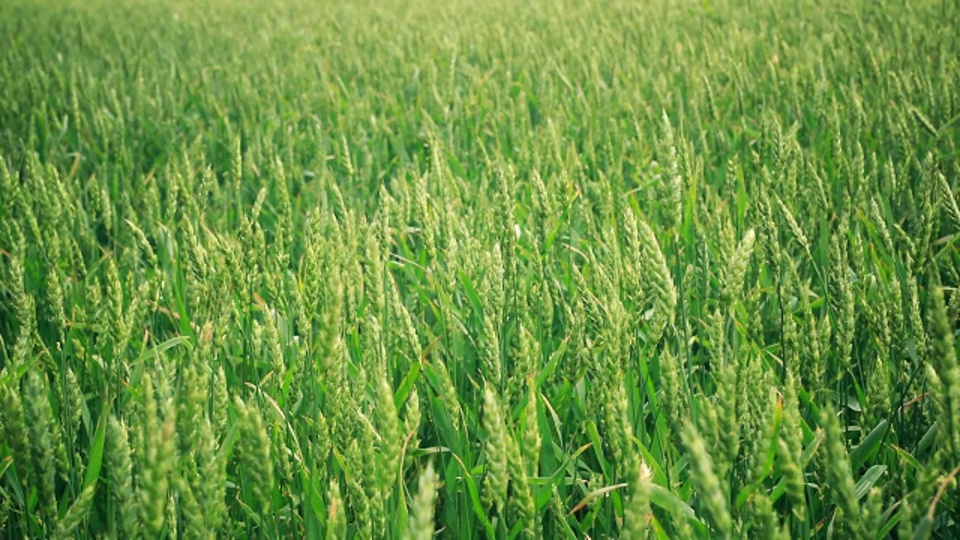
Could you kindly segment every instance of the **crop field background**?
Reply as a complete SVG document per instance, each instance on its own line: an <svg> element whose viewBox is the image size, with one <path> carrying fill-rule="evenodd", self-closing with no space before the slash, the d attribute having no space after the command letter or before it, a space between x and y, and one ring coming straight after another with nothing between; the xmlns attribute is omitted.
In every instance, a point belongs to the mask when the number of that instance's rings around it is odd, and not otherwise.
<svg viewBox="0 0 960 540"><path fill-rule="evenodd" d="M956 339L960 323L960 5L953 1L791 0L540 0L343 2L295 0L5 0L0 3L0 538L490 538L960 538L960 383Z"/></svg>

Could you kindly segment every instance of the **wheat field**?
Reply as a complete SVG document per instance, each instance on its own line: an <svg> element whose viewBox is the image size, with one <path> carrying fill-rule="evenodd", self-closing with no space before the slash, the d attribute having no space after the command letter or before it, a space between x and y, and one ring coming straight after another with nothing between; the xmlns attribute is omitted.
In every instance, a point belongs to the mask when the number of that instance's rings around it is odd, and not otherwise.
<svg viewBox="0 0 960 540"><path fill-rule="evenodd" d="M960 376L955 339L960 325L960 4L947 0L608 0L334 2L329 0L6 0L0 3L0 538L299 538L356 539L679 538L960 538Z"/></svg>

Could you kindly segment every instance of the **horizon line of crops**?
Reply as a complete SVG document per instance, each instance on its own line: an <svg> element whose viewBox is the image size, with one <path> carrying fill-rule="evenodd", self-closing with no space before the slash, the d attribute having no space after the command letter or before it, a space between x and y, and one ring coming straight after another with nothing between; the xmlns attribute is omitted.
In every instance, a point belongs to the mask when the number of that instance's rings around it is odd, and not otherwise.
<svg viewBox="0 0 960 540"><path fill-rule="evenodd" d="M959 208L960 10L951 2L605 2L453 3L441 8L413 0L359 6L297 0L237 2L13 0L0 10L0 537L600 538L951 538L960 532L960 372L955 341L960 317Z"/></svg>

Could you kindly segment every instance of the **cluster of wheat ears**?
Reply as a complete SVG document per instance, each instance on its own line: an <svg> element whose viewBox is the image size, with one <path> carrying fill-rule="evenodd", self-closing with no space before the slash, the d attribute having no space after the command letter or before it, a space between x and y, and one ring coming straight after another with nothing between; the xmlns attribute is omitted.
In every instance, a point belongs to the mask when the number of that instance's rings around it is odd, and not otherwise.
<svg viewBox="0 0 960 540"><path fill-rule="evenodd" d="M670 538L957 538L960 533L960 378L955 337L960 325L960 4L947 0L749 0L543 0L334 2L325 0L7 0L0 3L0 538Z"/></svg>

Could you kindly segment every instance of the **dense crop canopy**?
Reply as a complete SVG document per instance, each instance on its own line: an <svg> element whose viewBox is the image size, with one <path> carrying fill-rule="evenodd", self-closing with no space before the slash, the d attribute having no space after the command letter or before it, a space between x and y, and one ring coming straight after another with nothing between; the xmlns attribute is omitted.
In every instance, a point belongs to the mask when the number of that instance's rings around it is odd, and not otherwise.
<svg viewBox="0 0 960 540"><path fill-rule="evenodd" d="M960 326L960 4L951 1L797 0L543 0L338 2L325 0L1 0L0 5L0 537L260 538L960 538L960 375L955 334Z"/></svg>

